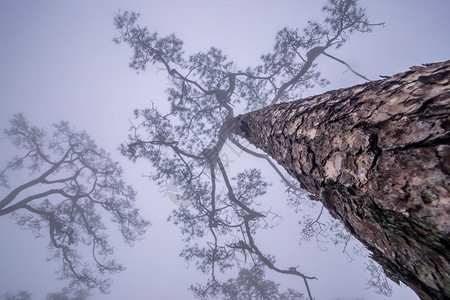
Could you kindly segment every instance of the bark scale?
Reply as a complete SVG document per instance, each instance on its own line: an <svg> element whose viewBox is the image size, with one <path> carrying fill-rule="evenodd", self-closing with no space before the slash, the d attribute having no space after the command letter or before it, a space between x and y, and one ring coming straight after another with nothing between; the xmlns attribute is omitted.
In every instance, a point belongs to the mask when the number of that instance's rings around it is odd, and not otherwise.
<svg viewBox="0 0 450 300"><path fill-rule="evenodd" d="M409 286L423 299L450 299L450 193L450 61L419 67L412 67L409 71L397 74L387 79L329 92L297 101L270 106L235 118L230 129L270 155L302 184L303 188L320 200L333 216L341 221L347 229L371 251L373 259L382 265L387 275L396 282L400 280Z"/></svg>

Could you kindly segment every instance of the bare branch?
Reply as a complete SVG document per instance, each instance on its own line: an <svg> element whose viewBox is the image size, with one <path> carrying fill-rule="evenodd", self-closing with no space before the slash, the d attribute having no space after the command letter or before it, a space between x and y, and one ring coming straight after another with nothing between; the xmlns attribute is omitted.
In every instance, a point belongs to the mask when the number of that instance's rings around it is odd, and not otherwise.
<svg viewBox="0 0 450 300"><path fill-rule="evenodd" d="M327 53L323 52L324 55L329 57L343 64L352 72L356 75L363 79L367 81L371 81L371 80L357 72L352 68L351 67L349 64L344 61L337 58Z"/></svg>

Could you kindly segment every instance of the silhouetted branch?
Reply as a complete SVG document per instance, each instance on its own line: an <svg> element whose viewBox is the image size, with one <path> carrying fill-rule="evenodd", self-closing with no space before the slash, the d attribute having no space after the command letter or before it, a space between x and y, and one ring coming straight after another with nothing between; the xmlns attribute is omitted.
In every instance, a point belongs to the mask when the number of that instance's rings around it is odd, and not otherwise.
<svg viewBox="0 0 450 300"><path fill-rule="evenodd" d="M105 259L114 252L107 241L105 230L99 211L104 210L110 213L113 221L119 225L124 240L131 245L143 234L150 223L142 218L134 207L134 203L136 193L131 186L127 186L121 179L122 171L118 164L112 161L105 151L98 148L93 140L84 132L77 132L71 129L66 121L54 125L53 135L46 135L42 130L29 126L23 114L16 114L11 122L11 128L4 131L17 148L26 150L27 154L10 162L1 174L6 182L6 170L28 169L31 177L38 173L37 177L12 189L0 202L0 216L11 214L18 224L32 230L39 236L42 228L47 224L50 241L54 253L52 258L61 260L60 279L70 279L72 285L85 285L90 288L98 287L102 292L107 292L110 286L110 280L97 276L91 267L95 268L101 274L122 271L123 267L115 263L114 259ZM92 264L83 261L76 249L83 244L92 247ZM25 166L25 161L30 164Z"/></svg>

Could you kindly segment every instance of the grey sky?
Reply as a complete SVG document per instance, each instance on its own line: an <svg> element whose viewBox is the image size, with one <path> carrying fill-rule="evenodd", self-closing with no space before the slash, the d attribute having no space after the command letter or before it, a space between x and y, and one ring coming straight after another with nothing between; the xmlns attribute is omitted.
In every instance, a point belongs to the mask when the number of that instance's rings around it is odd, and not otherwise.
<svg viewBox="0 0 450 300"><path fill-rule="evenodd" d="M124 247L112 227L111 236L116 246L116 256L128 269L112 277L114 282L110 296L94 296L94 299L193 299L187 289L190 284L207 279L192 266L187 270L186 264L178 255L182 246L178 229L165 220L175 205L160 193L160 189L140 175L149 171L149 164L144 161L134 164L127 161L116 151L119 144L125 141L133 109L148 106L151 99L162 106L169 80L164 73L151 68L147 72L138 74L127 67L132 51L125 45L117 46L111 41L115 34L112 22L116 10L134 10L141 13L140 23L162 35L174 33L185 42L185 50L189 54L214 46L220 48L241 67L258 64L260 55L271 50L276 32L284 26L303 27L309 18L321 19L320 8L326 1L304 0L234 0L228 1L210 0L92 1L17 1L0 0L0 128L6 128L12 115L17 112L24 112L32 125L47 126L65 119L78 129L84 129L125 168L125 179L138 190L138 206L153 225L143 240L133 248ZM389 75L406 70L409 66L449 59L450 47L449 28L450 0L386 0L370 1L360 1L367 9L371 22L386 22L386 26L368 34L354 34L345 46L330 53L348 62L359 72L372 79L378 79L378 75ZM354 299L361 296L367 299L385 299L364 289L365 275L360 260L348 265L346 256L339 254L340 249L329 246L327 252L318 251L315 243L298 246L297 219L286 218L286 224L282 224L273 235L262 236L263 245L269 252L273 250L279 262L299 261L305 271L318 277L319 281L311 284L317 299ZM25 289L33 293L36 299L43 299L46 293L58 290L65 283L56 281L54 271L58 267L53 263L45 263L47 238L34 239L31 232L19 230L8 216L0 219L0 294ZM305 96L360 83L361 79L348 72L343 65L322 56L318 61L322 75L332 82L329 86L308 91ZM417 299L413 293L404 288L396 288L392 299ZM4 140L0 140L1 167L12 154ZM295 285L296 281L273 275L287 286ZM245 159L230 152L230 157L237 165ZM280 191L275 188L272 200L276 200ZM273 178L274 187L279 179ZM1 196L7 191L0 190Z"/></svg>

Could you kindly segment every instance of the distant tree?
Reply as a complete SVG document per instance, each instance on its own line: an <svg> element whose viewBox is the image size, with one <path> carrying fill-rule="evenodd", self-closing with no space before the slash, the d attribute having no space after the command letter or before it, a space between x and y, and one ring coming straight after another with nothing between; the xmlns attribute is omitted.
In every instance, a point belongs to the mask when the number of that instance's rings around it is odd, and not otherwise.
<svg viewBox="0 0 450 300"><path fill-rule="evenodd" d="M149 64L167 72L171 85L167 92L171 110L163 112L154 105L145 109L135 110L136 124L132 126L128 142L121 147L122 153L132 160L146 158L153 164L155 171L152 177L158 184L165 185L168 181L176 183L180 188L179 203L192 203L191 207L183 204L172 215L170 220L179 225L185 237L186 246L181 254L187 261L194 260L201 271L211 274L211 280L220 286L216 271L223 271L245 262L259 261L268 268L280 273L301 277L311 300L312 294L309 288L308 281L316 278L305 274L293 267L284 268L277 265L271 257L257 246L254 236L259 229L273 227L280 218L269 209L258 208L259 198L264 195L270 185L257 169L244 170L232 177L222 150L228 140L241 150L266 162L278 173L288 190L288 201L297 206L309 201L297 183L280 171L268 155L253 151L230 133L228 128L235 116L235 109L241 107L246 111L260 108L270 104L297 99L304 90L318 84L323 86L328 82L322 78L314 63L317 57L323 55L346 65L357 75L366 79L351 68L347 63L331 54L331 50L339 48L345 44L353 32L369 32L373 27L383 24L371 24L356 0L331 0L323 9L327 15L323 22L310 21L303 30L284 28L278 32L273 52L262 56L262 63L254 68L240 69L217 48L212 48L206 53L201 52L185 58L182 48L183 42L173 35L162 38L137 24L138 14L133 12L119 12L113 20L119 35L114 39L116 43L128 43L135 51L129 67L142 72ZM206 287L205 293L214 290ZM201 294L197 288L196 293Z"/></svg>
<svg viewBox="0 0 450 300"><path fill-rule="evenodd" d="M46 300L89 300L90 293L88 290L82 289L75 290L68 288L63 288L60 292L52 293L47 293ZM7 293L1 296L0 297L1 300L32 300L32 294L26 291L20 291L14 294Z"/></svg>
<svg viewBox="0 0 450 300"><path fill-rule="evenodd" d="M256 263L249 269L244 268L239 271L239 274L236 279L230 279L225 282L219 282L210 280L206 286L198 284L190 288L196 297L203 300L212 299L235 300L299 300L304 299L303 294L299 293L294 290L290 289L284 292L279 291L279 285L272 281L265 279L265 274L264 265Z"/></svg>
<svg viewBox="0 0 450 300"><path fill-rule="evenodd" d="M88 300L90 296L90 292L89 291L84 289L74 290L67 288L63 288L60 292L52 293L48 293L46 297L46 300Z"/></svg>
<svg viewBox="0 0 450 300"><path fill-rule="evenodd" d="M144 233L149 222L143 219L134 205L136 192L121 179L122 170L103 149L99 148L86 132L75 132L66 121L54 125L54 131L50 134L41 129L29 125L23 114L16 114L11 121L11 127L4 131L7 137L15 146L20 154L13 158L0 173L0 185L8 190L0 201L0 216L11 215L20 226L32 230L37 236L41 236L42 231L47 231L50 239L49 245L53 253L51 259L61 260L61 267L58 278L70 280L72 286L98 287L102 292L107 292L111 284L110 278L104 278L103 274L121 271L123 267L110 257L113 253L113 248L108 242L105 225L102 220L103 212L108 212L112 217L112 222L118 223L121 234L127 244L131 245ZM26 169L30 178L13 189L8 184L7 171ZM93 259L91 263L85 262L78 250L82 250L81 244L88 247Z"/></svg>
<svg viewBox="0 0 450 300"><path fill-rule="evenodd" d="M2 300L30 300L32 299L31 296L33 295L26 291L20 291L14 294L7 293L1 296L2 298Z"/></svg>

